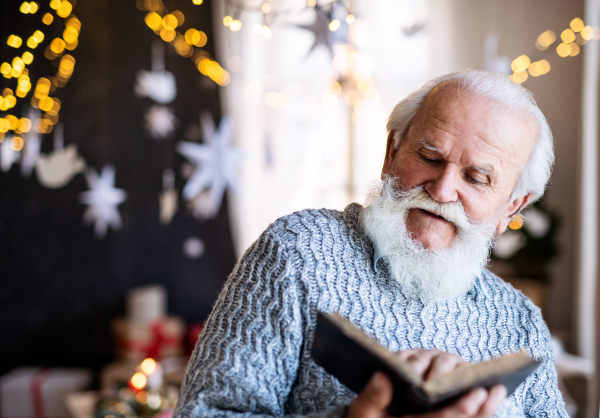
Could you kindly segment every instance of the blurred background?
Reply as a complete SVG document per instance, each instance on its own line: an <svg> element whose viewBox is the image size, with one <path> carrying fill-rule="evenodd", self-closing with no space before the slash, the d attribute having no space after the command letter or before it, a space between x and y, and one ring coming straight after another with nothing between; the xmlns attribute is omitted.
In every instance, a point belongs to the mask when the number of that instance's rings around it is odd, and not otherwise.
<svg viewBox="0 0 600 418"><path fill-rule="evenodd" d="M0 361L0 400L20 381L25 387L45 376L70 372L71 389L107 387L117 382L137 393L131 379L143 358L185 358L235 262L274 219L300 209L325 207L341 210L351 202L363 203L370 184L379 178L386 142L385 121L396 102L434 76L470 68L505 72L532 92L553 129L557 162L546 196L499 238L490 268L528 295L540 307L553 335L562 388L572 416L598 416L597 356L598 154L598 40L600 36L600 7L595 0L501 0L47 0L32 2L5 0L0 3ZM162 363L164 381L177 385L183 363ZM8 416L4 399L1 416Z"/></svg>

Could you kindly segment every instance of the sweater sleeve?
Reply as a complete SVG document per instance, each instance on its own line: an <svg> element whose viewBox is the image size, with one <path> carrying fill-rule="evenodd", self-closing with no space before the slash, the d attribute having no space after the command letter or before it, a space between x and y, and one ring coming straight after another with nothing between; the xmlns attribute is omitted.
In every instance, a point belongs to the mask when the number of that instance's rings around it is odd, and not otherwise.
<svg viewBox="0 0 600 418"><path fill-rule="evenodd" d="M276 236L267 230L248 250L236 265L216 303L192 355L181 391L175 417L179 418L283 416L288 395L296 378L303 338L303 320L300 307L301 294L296 281L300 269L287 256L285 247L279 243ZM342 406L319 414L311 414L313 418L341 417L344 411Z"/></svg>
<svg viewBox="0 0 600 418"><path fill-rule="evenodd" d="M542 364L520 385L511 397L523 411L526 417L540 418L544 417L561 418L568 418L561 392L558 387L557 372L554 363L554 358L549 330L542 317L540 309L534 305L531 301L527 300L525 305L527 313L521 317L522 325L528 329L526 345L529 347L531 355L536 359L542 360Z"/></svg>

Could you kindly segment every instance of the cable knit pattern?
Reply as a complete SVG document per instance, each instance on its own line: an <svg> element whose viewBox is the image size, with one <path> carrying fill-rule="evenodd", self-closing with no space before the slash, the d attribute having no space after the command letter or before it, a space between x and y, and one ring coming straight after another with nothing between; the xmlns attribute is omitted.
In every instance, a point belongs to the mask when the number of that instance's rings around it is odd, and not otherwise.
<svg viewBox="0 0 600 418"><path fill-rule="evenodd" d="M361 205L351 204L343 213L329 210L306 210L281 218L271 225L240 259L218 299L192 356L182 390L175 417L229 417L280 416L341 417L355 394L313 362L310 352L318 310L326 313L337 312L351 321L392 351L416 348L438 349L457 354L470 362L479 362L525 348L544 363L497 410L497 417L567 417L558 387L549 333L538 308L519 292L486 270L469 293L459 299L427 304L404 296L397 283L392 279L384 259L379 260L376 270L373 261L373 246L360 227Z"/></svg>

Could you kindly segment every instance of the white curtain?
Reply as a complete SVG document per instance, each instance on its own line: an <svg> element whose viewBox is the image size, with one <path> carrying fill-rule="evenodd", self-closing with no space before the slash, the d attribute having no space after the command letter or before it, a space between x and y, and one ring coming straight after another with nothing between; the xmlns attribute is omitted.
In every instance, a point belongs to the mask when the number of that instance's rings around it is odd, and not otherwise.
<svg viewBox="0 0 600 418"><path fill-rule="evenodd" d="M317 11L313 8L305 8L305 0L292 1L300 12L283 15L274 20L269 19L273 38L267 40L254 31L256 24L264 24L262 13L231 10L223 0L214 1L218 59L231 73L231 81L222 94L225 112L234 120L235 144L243 149L245 157L241 166L237 194L229 193L229 206L237 254L241 255L269 224L279 217L304 208L329 208L341 210L350 202L364 202L368 185L379 177L386 144L386 119L394 105L408 93L433 76L453 70L449 6L447 1L357 0L349 6L357 20L348 29L352 46L334 46L333 56L325 45L320 45L308 53L316 38L312 32L297 26L314 24ZM223 17L231 13L242 22L242 30L234 33L222 24ZM352 107L346 102L346 93L357 88L356 78L363 81L357 86L362 98ZM337 85L338 75L345 72L350 81ZM277 0L269 2L274 12L279 4ZM345 19L345 11L337 9L338 17ZM349 76L348 61L354 72ZM352 103L352 92L347 99Z"/></svg>

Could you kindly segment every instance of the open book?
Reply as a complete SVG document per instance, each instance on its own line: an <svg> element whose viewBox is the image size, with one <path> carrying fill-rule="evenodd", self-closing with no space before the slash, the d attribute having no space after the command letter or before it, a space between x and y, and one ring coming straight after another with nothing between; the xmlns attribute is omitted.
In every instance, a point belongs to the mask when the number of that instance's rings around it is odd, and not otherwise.
<svg viewBox="0 0 600 418"><path fill-rule="evenodd" d="M394 415L398 415L431 411L450 404L474 388L481 387L490 388L497 384L505 384L509 396L541 362L530 358L525 350L476 364L465 364L442 376L425 381L402 360L348 321L337 314L326 315L318 313L317 325L311 354L317 364L333 375L342 383L355 392L360 393L369 381L375 371L380 370L390 378L394 386L394 396L388 411Z"/></svg>

